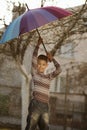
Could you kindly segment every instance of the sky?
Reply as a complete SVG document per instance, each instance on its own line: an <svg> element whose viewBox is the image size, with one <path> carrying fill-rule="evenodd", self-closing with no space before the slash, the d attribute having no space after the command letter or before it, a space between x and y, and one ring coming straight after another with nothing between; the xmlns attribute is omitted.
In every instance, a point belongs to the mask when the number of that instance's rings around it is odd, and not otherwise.
<svg viewBox="0 0 87 130"><path fill-rule="evenodd" d="M30 9L40 7L41 3L39 2L42 0L4 0L5 1L1 0L0 1L0 11L1 9L0 15L0 19L3 19L4 18L7 25L11 22L12 16L11 11L13 7L12 5L14 5L11 3L15 1L17 5L18 3L18 1L22 3L27 3L27 4ZM49 0L49 2L45 2L45 5L43 6L51 6L49 5L57 6L63 8L67 8L76 6L81 5L85 3L85 0L54 0L54 2L51 1L53 0ZM1 20L0 21L0 28L4 27L3 26L3 24ZM8 11L7 9L9 5L10 10ZM9 2L7 3L6 1L7 1Z"/></svg>

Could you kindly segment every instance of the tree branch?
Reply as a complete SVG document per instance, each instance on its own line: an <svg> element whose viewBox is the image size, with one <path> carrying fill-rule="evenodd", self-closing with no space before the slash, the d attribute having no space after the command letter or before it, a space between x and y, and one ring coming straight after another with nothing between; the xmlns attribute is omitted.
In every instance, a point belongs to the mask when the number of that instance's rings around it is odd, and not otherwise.
<svg viewBox="0 0 87 130"><path fill-rule="evenodd" d="M27 81L31 80L31 75L27 73L27 72L24 65L20 63L18 59L16 59L16 63L20 71L24 76L26 78L26 82L29 82Z"/></svg>
<svg viewBox="0 0 87 130"><path fill-rule="evenodd" d="M57 50L57 49L61 47L61 45L65 40L67 38L71 35L71 31L75 26L76 25L78 20L79 20L81 16L84 11L84 9L86 5L87 4L83 5L81 9L78 13L79 14L76 14L69 17L72 18L72 24L71 25L66 28L68 29L64 29L62 36L61 35L58 42L51 51L52 55L56 55L55 54Z"/></svg>

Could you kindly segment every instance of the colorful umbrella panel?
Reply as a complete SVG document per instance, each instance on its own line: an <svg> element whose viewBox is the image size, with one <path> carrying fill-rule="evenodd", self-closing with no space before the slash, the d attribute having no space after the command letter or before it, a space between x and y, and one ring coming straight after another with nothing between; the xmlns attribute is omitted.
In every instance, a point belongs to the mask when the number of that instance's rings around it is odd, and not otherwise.
<svg viewBox="0 0 87 130"><path fill-rule="evenodd" d="M71 15L72 13L64 9L52 6L47 6L49 7L45 7L33 9L29 10L14 20L8 27L3 35L2 39L1 39L0 43L4 43L19 36L20 35L30 31L46 24L50 22L54 21L58 19L60 19L67 16Z"/></svg>

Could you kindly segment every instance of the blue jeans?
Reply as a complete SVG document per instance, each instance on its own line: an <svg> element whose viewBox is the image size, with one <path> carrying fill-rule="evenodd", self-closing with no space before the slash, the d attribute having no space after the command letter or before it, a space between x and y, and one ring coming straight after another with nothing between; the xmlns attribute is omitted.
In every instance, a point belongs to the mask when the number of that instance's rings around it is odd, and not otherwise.
<svg viewBox="0 0 87 130"><path fill-rule="evenodd" d="M49 124L48 126L49 122L48 108L48 104L44 103L41 102L34 99L32 99L30 103L28 111L29 111L27 118L27 124L25 130L36 130L37 126L38 126L40 130L49 130Z"/></svg>

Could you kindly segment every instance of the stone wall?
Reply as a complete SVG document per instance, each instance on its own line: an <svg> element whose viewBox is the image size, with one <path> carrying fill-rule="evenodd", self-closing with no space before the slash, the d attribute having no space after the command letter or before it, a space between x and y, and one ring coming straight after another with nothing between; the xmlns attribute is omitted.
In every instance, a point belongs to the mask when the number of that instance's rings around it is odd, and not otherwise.
<svg viewBox="0 0 87 130"><path fill-rule="evenodd" d="M3 124L8 124L8 123L12 124L16 124L20 125L21 121L21 79L19 71L18 71L13 59L11 58L13 57L9 57L4 55L0 55L0 124L5 123Z"/></svg>
<svg viewBox="0 0 87 130"><path fill-rule="evenodd" d="M55 126L56 126L55 130L60 129L61 126L61 130L64 130L69 128L70 130L73 129L78 130L76 129L80 130L84 130L82 129L86 130L87 128L87 105L86 101L87 95L75 94L69 94L65 95L64 93L51 93L52 95L50 99L50 125ZM66 95L66 99L65 97Z"/></svg>

